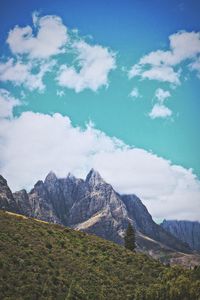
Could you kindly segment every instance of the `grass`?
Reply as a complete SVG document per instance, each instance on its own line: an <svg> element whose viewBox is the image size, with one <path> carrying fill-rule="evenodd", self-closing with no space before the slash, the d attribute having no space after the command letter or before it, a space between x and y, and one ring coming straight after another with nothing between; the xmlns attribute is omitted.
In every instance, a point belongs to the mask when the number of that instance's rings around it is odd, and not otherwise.
<svg viewBox="0 0 200 300"><path fill-rule="evenodd" d="M61 299L65 300L84 299L98 300L103 299L118 299L122 300L131 299L140 300L144 299L153 300L185 300L196 300L200 299L200 267L193 270L185 270L180 267L167 267L143 254L135 253L127 250L123 247L97 237L80 232L64 227L47 223L39 222L33 219L23 218L18 215L10 214L0 211L0 299L4 300L25 299L29 300L36 299Z"/></svg>

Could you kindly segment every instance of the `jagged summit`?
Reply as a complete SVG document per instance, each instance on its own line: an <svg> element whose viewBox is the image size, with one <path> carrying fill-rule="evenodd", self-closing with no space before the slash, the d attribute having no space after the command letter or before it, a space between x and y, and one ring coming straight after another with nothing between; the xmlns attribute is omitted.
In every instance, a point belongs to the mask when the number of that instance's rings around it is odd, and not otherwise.
<svg viewBox="0 0 200 300"><path fill-rule="evenodd" d="M66 178L72 180L70 181L74 181L78 179L70 172L68 173Z"/></svg>
<svg viewBox="0 0 200 300"><path fill-rule="evenodd" d="M84 180L88 183L90 184L88 185L95 186L100 183L105 183L105 182L101 176L99 172L92 168L89 172L87 176L86 175L86 180Z"/></svg>
<svg viewBox="0 0 200 300"><path fill-rule="evenodd" d="M5 185L3 186L7 185L7 183L6 179L2 176L0 174L0 185L2 186Z"/></svg>
<svg viewBox="0 0 200 300"><path fill-rule="evenodd" d="M58 179L57 178L56 174L52 171L50 171L47 175L44 182L54 181Z"/></svg>
<svg viewBox="0 0 200 300"><path fill-rule="evenodd" d="M35 183L34 188L36 188L44 185L44 184L42 180L39 180ZM31 192L33 190L32 188Z"/></svg>
<svg viewBox="0 0 200 300"><path fill-rule="evenodd" d="M101 182L105 183L104 179L103 179L98 171L92 168L87 175L85 181L86 182L93 186L94 186ZM51 182L58 180L58 178L54 172L52 171L50 171L47 175L44 181L44 183ZM65 178L62 179L69 179L73 181L76 181L78 179L73 173L69 172Z"/></svg>
<svg viewBox="0 0 200 300"><path fill-rule="evenodd" d="M4 210L8 210L12 212L17 212L19 211L18 206L16 202L13 197L13 195L9 187L8 187L6 179L2 176L0 174L0 208Z"/></svg>

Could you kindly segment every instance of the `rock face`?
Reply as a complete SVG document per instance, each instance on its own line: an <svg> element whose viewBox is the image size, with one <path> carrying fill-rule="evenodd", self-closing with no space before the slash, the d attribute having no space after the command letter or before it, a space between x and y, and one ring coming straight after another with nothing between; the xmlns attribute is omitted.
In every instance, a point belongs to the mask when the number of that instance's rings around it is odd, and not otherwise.
<svg viewBox="0 0 200 300"><path fill-rule="evenodd" d="M145 206L144 206L142 202L137 196L133 195L122 195L121 197L126 206L128 213L129 218L135 221L135 226L137 230L146 236L147 236L157 241L166 245L171 248L175 248L176 250L183 251L183 249L187 250L187 244L183 245L183 244L180 246L180 241L175 238L167 231L153 221L152 217ZM185 241L182 242L184 243Z"/></svg>
<svg viewBox="0 0 200 300"><path fill-rule="evenodd" d="M30 201L28 193L23 188L23 190L13 193L13 196L19 211L21 214L26 215L32 217L32 210L33 210L31 205L31 201Z"/></svg>
<svg viewBox="0 0 200 300"><path fill-rule="evenodd" d="M20 212L17 204L10 189L7 184L7 182L0 174L0 208L3 210L7 210L13 212L19 213Z"/></svg>
<svg viewBox="0 0 200 300"><path fill-rule="evenodd" d="M182 241L188 244L190 247L192 249L200 252L200 223L196 221L186 221L168 220L164 220L161 225L165 230L169 232L177 238Z"/></svg>
<svg viewBox="0 0 200 300"><path fill-rule="evenodd" d="M91 233L123 245L123 236L129 222L135 227L136 231L137 243L138 249L146 251L165 249L186 252L190 252L189 246L180 241L154 222L148 211L139 198L134 195L120 195L113 189L111 185L105 182L98 172L92 169L87 176L85 180L76 178L70 174L65 178L57 178L53 171L48 174L44 181L38 181L32 190L28 193L24 190L12 194L5 180L1 176L0 187L1 197L0 207L9 211L14 211L32 217L46 221L60 224Z"/></svg>

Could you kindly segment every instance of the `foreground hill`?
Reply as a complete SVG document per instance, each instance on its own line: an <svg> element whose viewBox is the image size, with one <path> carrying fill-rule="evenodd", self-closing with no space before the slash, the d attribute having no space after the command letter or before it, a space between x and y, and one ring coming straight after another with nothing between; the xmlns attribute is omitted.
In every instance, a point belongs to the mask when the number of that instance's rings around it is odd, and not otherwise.
<svg viewBox="0 0 200 300"><path fill-rule="evenodd" d="M127 250L123 247L97 237L73 230L59 225L55 225L11 213L0 211L0 299L59 299L63 300L68 299L110 299L161 300L186 300L191 299L196 300L200 299L200 267L193 270L185 270L180 267L167 267L152 259L143 254L133 253Z"/></svg>
<svg viewBox="0 0 200 300"><path fill-rule="evenodd" d="M121 195L116 192L111 185L104 181L98 172L92 169L88 174L85 180L76 178L70 174L65 178L57 178L53 171L48 174L44 181L38 181L32 190L28 193L24 190L19 191L12 194L4 178L0 176L0 208L49 222L60 224L93 234L115 242L119 244L123 244L123 236L129 222L135 227L137 234L137 249L143 252L148 253L155 257L159 257L160 253L164 253L162 260L167 260L170 252L177 252L192 253L188 245L179 240L160 226L154 222L150 214L139 198L134 195Z"/></svg>

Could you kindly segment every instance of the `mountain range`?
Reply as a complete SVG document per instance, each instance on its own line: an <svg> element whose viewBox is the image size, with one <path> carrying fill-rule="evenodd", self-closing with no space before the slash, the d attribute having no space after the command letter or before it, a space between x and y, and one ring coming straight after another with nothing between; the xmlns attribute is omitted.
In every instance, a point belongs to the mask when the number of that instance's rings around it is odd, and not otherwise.
<svg viewBox="0 0 200 300"><path fill-rule="evenodd" d="M52 171L47 175L44 181L38 181L30 192L23 190L12 193L4 178L0 175L0 209L22 214L29 217L34 218L53 223L59 224L96 235L119 244L123 244L123 236L129 222L133 225L136 231L136 241L138 251L146 252L155 257L162 259L162 255L165 257L172 253L187 253L187 255L192 254L192 245L181 239L162 224L162 226L155 223L147 209L136 195L121 195L115 191L111 185L105 182L98 172L92 169L88 174L85 180L77 178L70 174L65 178L58 178Z"/></svg>
<svg viewBox="0 0 200 300"><path fill-rule="evenodd" d="M200 251L200 223L196 221L175 220L174 220L164 220L160 225L167 231L174 235L175 236L182 241L186 243L191 247L189 248L196 250L196 251Z"/></svg>

